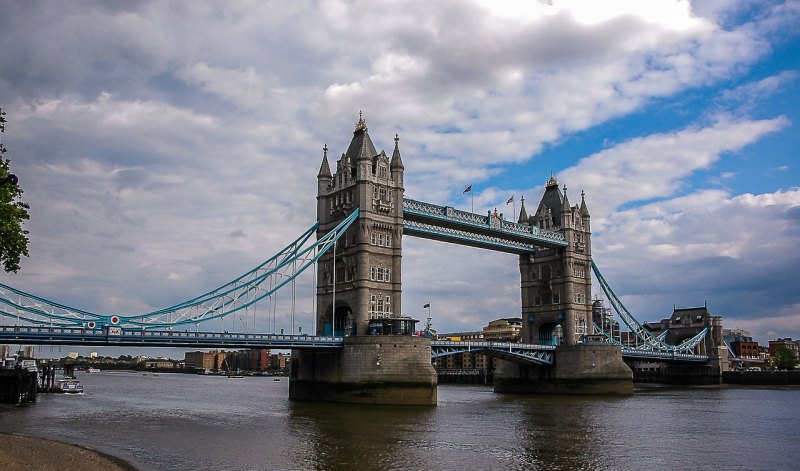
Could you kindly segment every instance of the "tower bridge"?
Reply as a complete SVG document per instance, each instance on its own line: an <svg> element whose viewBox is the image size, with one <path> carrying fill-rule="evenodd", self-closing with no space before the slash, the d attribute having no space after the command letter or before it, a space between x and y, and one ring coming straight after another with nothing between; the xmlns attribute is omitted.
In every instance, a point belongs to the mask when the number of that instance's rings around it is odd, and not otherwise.
<svg viewBox="0 0 800 471"><path fill-rule="evenodd" d="M679 343L666 343L664 335L654 334L626 310L592 260L590 213L583 192L579 204L571 205L565 188L551 175L539 204L529 217L524 199L516 222L494 212L480 215L404 197L404 163L396 134L392 154L377 151L369 135L365 119L360 117L347 150L331 166L326 145L317 177L317 222L273 257L233 281L190 300L149 313L133 315L98 314L76 309L0 284L0 316L19 325L0 327L0 343L18 343L251 348L292 348L291 399L394 404L436 404L436 373L430 362L433 357L466 351L483 351L502 359L494 377L496 392L632 392L632 372L623 359L654 360L684 364L704 364L718 373L722 356L713 341L721 324L689 335L682 331ZM520 344L440 342L413 336L415 320L402 314L402 242L404 235L515 254L519 257L522 327ZM191 331L190 327L242 313L259 302L271 301L277 292L291 283L293 294L295 278L315 265L316 331L304 336ZM619 316L642 346L624 345L592 319L592 281L594 275Z"/></svg>

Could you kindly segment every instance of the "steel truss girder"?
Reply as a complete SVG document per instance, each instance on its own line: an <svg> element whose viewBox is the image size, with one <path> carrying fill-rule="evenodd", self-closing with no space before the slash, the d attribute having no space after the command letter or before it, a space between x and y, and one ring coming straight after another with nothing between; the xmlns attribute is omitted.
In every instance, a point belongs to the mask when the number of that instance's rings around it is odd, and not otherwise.
<svg viewBox="0 0 800 471"><path fill-rule="evenodd" d="M622 357L628 359L637 359L667 362L683 362L706 363L709 359L708 355L701 355L686 353L682 353L675 351L665 351L643 350L631 347L622 346Z"/></svg>
<svg viewBox="0 0 800 471"><path fill-rule="evenodd" d="M449 206L440 206L405 198L403 199L404 231L411 235L517 254L530 253L541 247L548 248L563 247L567 245L564 234L560 232L542 229L532 225L520 224L498 218L461 211Z"/></svg>
<svg viewBox="0 0 800 471"><path fill-rule="evenodd" d="M440 341L436 340L431 342L432 358L442 357L456 354L471 353L483 353L502 357L508 360L523 364L552 365L555 346L530 344L523 344L507 342L470 342Z"/></svg>

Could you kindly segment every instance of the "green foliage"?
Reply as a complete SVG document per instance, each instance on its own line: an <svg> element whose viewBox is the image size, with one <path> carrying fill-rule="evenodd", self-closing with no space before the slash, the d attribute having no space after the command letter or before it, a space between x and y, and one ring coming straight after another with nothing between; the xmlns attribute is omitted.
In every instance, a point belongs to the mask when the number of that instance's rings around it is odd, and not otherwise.
<svg viewBox="0 0 800 471"><path fill-rule="evenodd" d="M787 347L785 346L780 346L772 356L772 363L775 368L783 370L791 370L795 369L798 359L796 353Z"/></svg>
<svg viewBox="0 0 800 471"><path fill-rule="evenodd" d="M21 256L28 256L28 231L22 228L23 222L29 219L28 210L29 206L20 199L23 192L17 183L16 177L13 177L10 171L10 161L3 156L8 151L0 141L0 262L6 272L17 272L20 268L20 262ZM0 133L5 132L5 113L0 108Z"/></svg>

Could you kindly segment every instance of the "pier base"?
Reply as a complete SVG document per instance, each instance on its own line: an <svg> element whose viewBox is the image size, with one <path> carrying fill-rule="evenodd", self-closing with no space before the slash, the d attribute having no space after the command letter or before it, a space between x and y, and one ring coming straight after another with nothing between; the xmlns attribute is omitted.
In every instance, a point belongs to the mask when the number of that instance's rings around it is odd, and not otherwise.
<svg viewBox="0 0 800 471"><path fill-rule="evenodd" d="M554 353L554 366L531 366L512 363L508 361L500 361L495 372L494 387L495 392L502 393L572 394L633 394L633 372L623 361L620 346L601 344L586 344L588 345L559 346Z"/></svg>
<svg viewBox="0 0 800 471"><path fill-rule="evenodd" d="M430 340L422 337L404 336L365 336L345 338L343 350L293 350L289 390L289 400L391 405L437 405L437 375L431 364L431 353Z"/></svg>

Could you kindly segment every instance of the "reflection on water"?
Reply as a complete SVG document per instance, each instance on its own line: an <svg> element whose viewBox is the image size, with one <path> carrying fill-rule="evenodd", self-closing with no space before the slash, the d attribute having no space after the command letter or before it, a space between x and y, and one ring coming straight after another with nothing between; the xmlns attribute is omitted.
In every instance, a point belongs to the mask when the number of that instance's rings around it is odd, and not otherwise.
<svg viewBox="0 0 800 471"><path fill-rule="evenodd" d="M79 376L87 391L83 396L41 395L37 403L26 407L0 406L0 430L43 436L92 447L125 458L144 470L269 470L273 469L322 470L445 470L500 469L504 470L691 469L793 469L800 456L794 441L800 428L800 390L760 389L685 389L647 388L629 397L519 396L494 394L490 388L478 386L440 386L438 407L391 407L289 402L287 380L257 377L236 378L116 372Z"/></svg>

